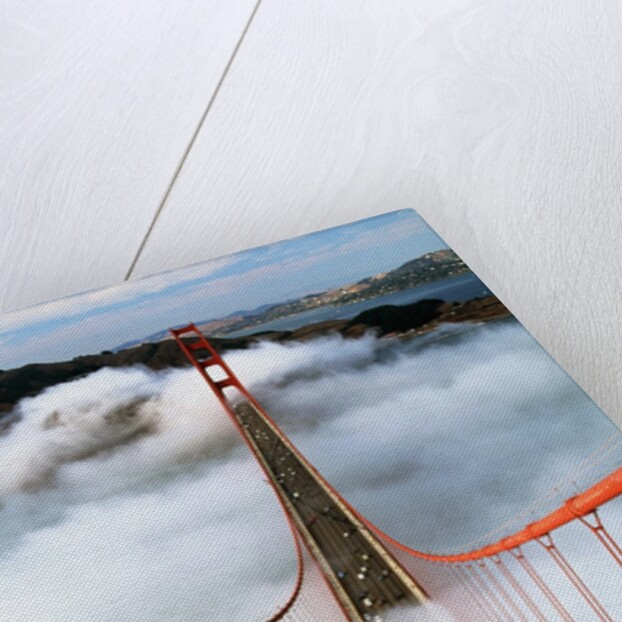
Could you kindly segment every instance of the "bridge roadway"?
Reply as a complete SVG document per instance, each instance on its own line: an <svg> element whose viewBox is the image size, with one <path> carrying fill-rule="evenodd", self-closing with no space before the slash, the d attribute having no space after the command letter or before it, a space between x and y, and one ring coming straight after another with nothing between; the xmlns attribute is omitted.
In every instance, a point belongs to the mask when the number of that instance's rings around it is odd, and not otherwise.
<svg viewBox="0 0 622 622"><path fill-rule="evenodd" d="M344 611L353 622L379 620L382 611L400 604L414 604L425 599L425 593L402 568L378 540L360 523L356 517L307 465L285 436L248 402L235 406L235 413L244 433L268 472L274 487L296 524L300 534L320 565Z"/></svg>

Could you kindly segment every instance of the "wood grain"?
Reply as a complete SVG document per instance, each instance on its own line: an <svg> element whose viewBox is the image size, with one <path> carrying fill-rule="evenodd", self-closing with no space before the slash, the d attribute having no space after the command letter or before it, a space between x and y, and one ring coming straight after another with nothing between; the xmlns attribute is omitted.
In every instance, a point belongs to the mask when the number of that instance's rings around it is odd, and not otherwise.
<svg viewBox="0 0 622 622"><path fill-rule="evenodd" d="M390 2L371 0L308 3L301 0L265 0L243 45L137 265L137 276L399 208L415 207L457 251L613 418L621 423L622 367L619 241L622 237L620 161L622 131L621 46L622 30L618 3L608 0L554 0L538 4L512 1Z"/></svg>
<svg viewBox="0 0 622 622"><path fill-rule="evenodd" d="M217 0L80 2L68 0L61 2L12 2L4 5L0 26L0 266L0 308L5 310L122 280L131 262L254 7L254 0L238 0L232 3Z"/></svg>

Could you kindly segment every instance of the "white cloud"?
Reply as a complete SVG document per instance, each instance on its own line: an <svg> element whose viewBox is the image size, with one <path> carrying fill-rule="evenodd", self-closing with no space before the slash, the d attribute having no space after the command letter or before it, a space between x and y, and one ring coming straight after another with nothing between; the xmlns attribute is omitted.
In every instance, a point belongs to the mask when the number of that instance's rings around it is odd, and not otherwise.
<svg viewBox="0 0 622 622"><path fill-rule="evenodd" d="M287 598L295 577L292 539L273 495L212 394L194 369L156 373L106 369L22 402L23 420L0 440L0 544L0 600L3 612L10 620L64 622L78 618L96 622L130 619L142 622L225 620L229 622L264 620ZM595 454L588 471L576 479L575 468L616 429L515 321L408 342L395 342L367 337L357 340L330 338L299 344L269 344L227 354L227 361L299 447L351 502L389 533L418 548L460 550L472 539L500 537L495 528L510 518L506 534L533 519L522 514L525 506L535 507L540 517L574 492L574 478L581 490L610 470L620 455ZM578 524L576 531L558 535L560 544L592 587L606 588L615 564L588 531ZM622 608L619 590L603 589L603 598L616 620ZM421 563L414 574L428 589L439 567ZM620 507L603 509L603 518L617 534L622 524ZM452 620L446 612L433 607L421 620ZM315 598L308 619L324 621L320 599ZM481 619L461 600L457 619ZM19 492L34 481L45 485L39 491ZM549 579L561 575L537 562ZM555 591L566 599L568 588L554 583ZM144 424L148 433L134 437L135 428ZM136 413L128 418L127 402L135 403ZM244 598L231 585L244 585ZM553 485L561 486L553 497L549 493Z"/></svg>

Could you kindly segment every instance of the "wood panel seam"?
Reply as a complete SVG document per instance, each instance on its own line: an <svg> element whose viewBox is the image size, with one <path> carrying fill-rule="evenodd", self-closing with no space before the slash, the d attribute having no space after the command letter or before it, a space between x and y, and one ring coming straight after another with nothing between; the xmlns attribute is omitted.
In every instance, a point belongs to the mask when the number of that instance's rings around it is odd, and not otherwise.
<svg viewBox="0 0 622 622"><path fill-rule="evenodd" d="M149 238L152 233L181 171L203 126L205 121L211 110L215 101L242 44L252 24L256 14L261 4L262 0L257 1L243 29L230 57L198 123L185 149L157 208L150 224L141 242L126 274L124 278L125 282L130 279L143 252Z"/></svg>

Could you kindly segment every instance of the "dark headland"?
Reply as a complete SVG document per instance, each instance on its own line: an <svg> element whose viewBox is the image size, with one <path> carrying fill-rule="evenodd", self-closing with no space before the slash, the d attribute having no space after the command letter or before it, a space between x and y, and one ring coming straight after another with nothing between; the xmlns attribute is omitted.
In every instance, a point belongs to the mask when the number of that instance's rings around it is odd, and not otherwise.
<svg viewBox="0 0 622 622"><path fill-rule="evenodd" d="M482 322L509 316L509 311L496 297L492 296L463 302L447 302L437 299L428 299L406 305L387 305L371 308L348 320L331 320L308 325L293 330L258 332L248 336L236 338L209 338L219 351L246 348L261 340L281 342L304 341L326 334L337 333L347 338L358 338L372 329L380 336L398 335L405 338L431 332L443 323ZM106 351L99 354L79 356L69 361L30 364L15 369L0 371L0 418L10 412L20 399L36 395L51 386L81 377L105 367L115 368L142 365L154 370L188 366L188 362L172 339L164 339L156 342L150 342L116 352Z"/></svg>

